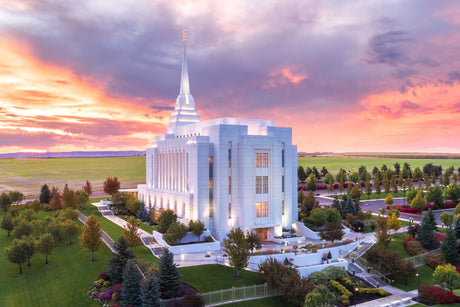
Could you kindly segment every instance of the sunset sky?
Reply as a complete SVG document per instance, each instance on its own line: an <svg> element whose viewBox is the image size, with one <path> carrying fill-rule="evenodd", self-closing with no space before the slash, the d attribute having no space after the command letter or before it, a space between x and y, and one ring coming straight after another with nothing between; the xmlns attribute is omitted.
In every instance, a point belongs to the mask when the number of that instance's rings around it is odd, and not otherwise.
<svg viewBox="0 0 460 307"><path fill-rule="evenodd" d="M319 151L339 152L360 151L460 152L460 1L342 1L244 1L182 1L166 0L148 1L92 0L70 1L24 0L14 1L0 0L0 153L40 151L144 150L158 134L165 133L169 117L179 90L182 49L182 29L188 29L187 50L191 90L203 121L223 117L274 119L277 125L293 127L293 141L300 151L312 152Z"/></svg>

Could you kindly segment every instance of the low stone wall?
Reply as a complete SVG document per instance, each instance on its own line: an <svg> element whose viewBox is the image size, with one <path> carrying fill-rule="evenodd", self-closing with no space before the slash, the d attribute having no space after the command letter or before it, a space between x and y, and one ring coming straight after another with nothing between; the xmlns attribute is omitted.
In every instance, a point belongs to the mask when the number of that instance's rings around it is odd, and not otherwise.
<svg viewBox="0 0 460 307"><path fill-rule="evenodd" d="M304 267L296 268L300 275L304 277L307 277L314 272L320 271L328 267L329 266L342 267L346 269L348 265L348 261L339 261L337 262L331 262L327 264L321 264Z"/></svg>
<svg viewBox="0 0 460 307"><path fill-rule="evenodd" d="M163 234L153 230L153 235L158 244L164 247L169 249L173 254L181 254L192 253L213 251L220 250L220 242L215 240L212 242L208 242L189 244L181 244L170 246L163 238ZM185 238L183 238L183 242L189 242L196 241L197 237L192 233L189 232ZM208 231L205 231L200 238L200 240L210 235ZM192 240L193 236L195 238Z"/></svg>

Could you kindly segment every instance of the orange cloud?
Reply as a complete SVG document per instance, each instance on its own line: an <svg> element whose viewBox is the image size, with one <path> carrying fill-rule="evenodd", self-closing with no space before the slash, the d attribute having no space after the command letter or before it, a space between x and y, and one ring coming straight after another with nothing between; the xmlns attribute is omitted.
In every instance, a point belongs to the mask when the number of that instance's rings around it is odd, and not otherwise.
<svg viewBox="0 0 460 307"><path fill-rule="evenodd" d="M286 67L276 71L270 73L268 82L262 86L264 89L268 89L280 87L286 87L298 85L302 81L308 79L308 75L300 72L294 72L298 69Z"/></svg>
<svg viewBox="0 0 460 307"><path fill-rule="evenodd" d="M124 97L111 98L106 95L104 82L91 80L82 76L76 76L70 70L41 62L35 58L26 45L4 40L0 40L0 98L0 152L31 150L120 150L143 150L152 140L156 134L163 131L167 120L164 115L170 111L162 110L156 112L135 99ZM43 140L43 148L37 148L37 144L32 144L30 136ZM103 139L114 132L119 136L115 139ZM18 144L12 144L15 134Z"/></svg>

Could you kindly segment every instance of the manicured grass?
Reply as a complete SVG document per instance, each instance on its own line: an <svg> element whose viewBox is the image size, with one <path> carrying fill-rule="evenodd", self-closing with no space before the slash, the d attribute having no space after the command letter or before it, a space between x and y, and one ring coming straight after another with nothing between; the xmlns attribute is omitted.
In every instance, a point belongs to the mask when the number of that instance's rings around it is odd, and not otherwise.
<svg viewBox="0 0 460 307"><path fill-rule="evenodd" d="M243 270L240 271L241 280L235 280L234 278L237 273L234 268L226 266L214 264L207 265L204 265L178 268L183 277L182 281L192 286L202 293L224 289L228 289L232 287L239 287L265 283L266 279L259 274L254 272Z"/></svg>
<svg viewBox="0 0 460 307"><path fill-rule="evenodd" d="M435 284L432 277L434 270L429 267L426 265L419 267L416 269L420 276L420 285L433 285ZM396 279L395 282L395 287L399 288L405 291L409 291L417 289L418 285L418 282L417 277L413 276L415 277L408 279L408 284L406 285L404 284L404 280L400 279Z"/></svg>
<svg viewBox="0 0 460 307"><path fill-rule="evenodd" d="M100 223L104 231L115 241L116 241L120 238L122 234L123 228L114 223L101 215L101 214L95 206L91 205L86 205L84 209L80 210L84 215L88 216L94 214ZM143 259L151 261L157 264L159 263L159 259L154 256L148 248L142 244L134 248L134 252L137 259Z"/></svg>
<svg viewBox="0 0 460 307"><path fill-rule="evenodd" d="M74 244L69 246L67 240L60 241L49 258L49 264L45 265L45 259L40 253L36 253L31 259L32 267L24 266L23 270L24 274L20 276L16 275L19 271L17 264L9 263L3 253L13 240L12 236L7 238L5 231L0 230L0 250L2 254L0 258L0 306L100 306L86 295L87 289L97 277L100 271L107 269L107 262L110 257L110 250L103 244L95 254L96 263L90 264L91 253L86 251L81 247L77 235L73 240ZM41 217L54 214L54 212L41 212L37 215Z"/></svg>
<svg viewBox="0 0 460 307"><path fill-rule="evenodd" d="M440 165L444 168L448 167L452 165L456 168L460 167L460 159L421 159L399 158L385 158L363 157L298 157L298 166L308 167L312 168L315 165L319 172L324 165L329 171L334 173L338 172L342 168L346 170L358 171L359 167L364 164L368 171L372 171L375 166L379 168L385 163L390 168L394 169L394 165L397 161L402 166L406 162L414 169L417 165L421 168L428 163L433 163L433 165Z"/></svg>
<svg viewBox="0 0 460 307"><path fill-rule="evenodd" d="M403 243L406 237L407 239L408 235L404 233L398 233L392 235L392 240L389 245L387 249L394 251L398 251L403 259L406 258L411 257L405 248Z"/></svg>
<svg viewBox="0 0 460 307"><path fill-rule="evenodd" d="M284 298L281 296L275 296L277 297L272 297L254 300L244 301L233 303L222 305L220 306L227 307L277 307L281 306L288 307L295 307L296 305L286 302Z"/></svg>

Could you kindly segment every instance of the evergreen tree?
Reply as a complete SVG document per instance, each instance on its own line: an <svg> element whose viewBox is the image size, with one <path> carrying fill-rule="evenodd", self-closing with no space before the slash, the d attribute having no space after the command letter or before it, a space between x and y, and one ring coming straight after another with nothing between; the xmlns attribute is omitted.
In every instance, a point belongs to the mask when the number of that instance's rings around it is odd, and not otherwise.
<svg viewBox="0 0 460 307"><path fill-rule="evenodd" d="M149 275L147 279L148 280L143 281L142 284L141 291L142 307L159 307L161 306L160 301L160 295L158 283L152 271L149 271Z"/></svg>
<svg viewBox="0 0 460 307"><path fill-rule="evenodd" d="M127 262L125 267L123 271L123 282L121 294L121 299L120 303L124 306L136 307L140 307L142 304L140 283L141 279L140 273L134 259L129 259Z"/></svg>
<svg viewBox="0 0 460 307"><path fill-rule="evenodd" d="M381 187L380 180L381 179L375 178L373 184L374 182L374 185L375 191L377 195L380 195L381 191Z"/></svg>
<svg viewBox="0 0 460 307"><path fill-rule="evenodd" d="M449 228L446 232L446 238L442 244L441 247L441 253L443 256L445 261L450 264L455 265L457 264L458 256L459 256L457 248L457 241L456 236L454 230Z"/></svg>
<svg viewBox="0 0 460 307"><path fill-rule="evenodd" d="M142 201L142 204L137 216L137 217L140 221L149 223L151 222L151 218L145 207L145 205Z"/></svg>
<svg viewBox="0 0 460 307"><path fill-rule="evenodd" d="M180 279L181 278L180 274L177 269L177 266L174 262L173 254L168 249L164 249L160 259L158 278L158 282L161 295L162 298L165 299L176 297L181 293L182 287Z"/></svg>
<svg viewBox="0 0 460 307"><path fill-rule="evenodd" d="M49 204L49 203L51 199L51 193L49 187L45 183L41 188L41 190L39 198L40 203L45 204L43 203Z"/></svg>
<svg viewBox="0 0 460 307"><path fill-rule="evenodd" d="M337 194L334 198L333 202L332 203L332 208L333 208L337 209L340 213L342 216L342 206L341 206L337 196Z"/></svg>
<svg viewBox="0 0 460 307"><path fill-rule="evenodd" d="M114 244L115 253L112 253L112 257L109 261L109 265L110 269L109 268L108 274L110 277L112 284L121 284L123 281L123 271L125 267L128 260L135 257L133 251L128 249L129 245L128 241L124 237L120 237Z"/></svg>
<svg viewBox="0 0 460 307"><path fill-rule="evenodd" d="M305 171L303 167L302 166L298 166L298 171L297 169L298 174L298 178L299 182L304 182L307 177L307 174L306 176Z"/></svg>
<svg viewBox="0 0 460 307"><path fill-rule="evenodd" d="M346 214L351 214L355 215L355 208L352 201L351 197L348 197L345 203L345 204L344 208L342 212L342 216L345 217L348 215Z"/></svg>
<svg viewBox="0 0 460 307"><path fill-rule="evenodd" d="M427 212L423 217L421 225L420 230L417 235L417 240L421 243L424 248L428 248L429 249L433 248L435 243L434 236L434 232L431 220Z"/></svg>
<svg viewBox="0 0 460 307"><path fill-rule="evenodd" d="M455 225L455 231L457 239L460 239L460 218L457 218Z"/></svg>
<svg viewBox="0 0 460 307"><path fill-rule="evenodd" d="M436 219L431 209L429 209L426 214L428 217L432 230L435 231L437 228Z"/></svg>

